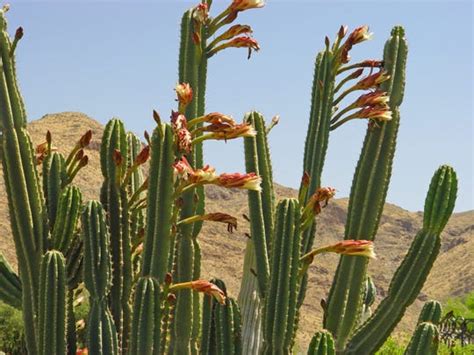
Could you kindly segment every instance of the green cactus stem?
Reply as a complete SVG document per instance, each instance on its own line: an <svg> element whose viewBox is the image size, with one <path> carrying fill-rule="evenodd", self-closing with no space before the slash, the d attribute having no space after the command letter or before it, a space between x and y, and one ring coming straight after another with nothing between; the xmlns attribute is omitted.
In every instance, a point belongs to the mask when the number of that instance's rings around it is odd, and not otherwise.
<svg viewBox="0 0 474 355"><path fill-rule="evenodd" d="M118 351L118 346L117 333L113 319L107 304L107 297L111 288L112 276L112 267L110 251L110 237L106 223L105 211L100 203L96 201L90 201L86 206L81 217L83 238L84 242L84 282L90 296L90 309L87 324L87 345L89 352L96 354L116 354Z"/></svg>
<svg viewBox="0 0 474 355"><path fill-rule="evenodd" d="M348 215L345 232L345 239L361 239L374 240L377 231L384 204L390 178L392 165L399 122L399 112L398 108L403 98L403 92L405 84L405 69L407 53L407 47L403 28L395 27L392 31L390 39L386 43L384 53L384 67L391 79L381 84L381 90L387 92L390 98L389 106L392 112L392 121L381 123L378 129L368 129L354 177L348 208ZM337 349L342 349L356 322L359 311L367 266L367 259L361 257L341 256L334 280L328 297L327 314L324 325L335 337Z"/></svg>
<svg viewBox="0 0 474 355"><path fill-rule="evenodd" d="M48 154L43 163L43 190L47 206L50 229L54 226L57 213L57 207L62 190L63 184L67 179L65 163L64 157L59 152L53 152Z"/></svg>
<svg viewBox="0 0 474 355"><path fill-rule="evenodd" d="M21 301L22 297L22 288L20 279L14 271L8 262L1 253L0 256L0 300L13 307L17 309L21 310L22 305Z"/></svg>
<svg viewBox="0 0 474 355"><path fill-rule="evenodd" d="M126 134L124 124L118 119L111 119L105 128L101 146L101 169L105 179L101 191L101 200L107 212L110 235L112 263L112 286L110 296L110 306L119 337L119 344L126 350L127 344L131 313L129 302L132 278L131 253L131 244L129 230L129 222L128 195L122 180L125 174L126 164L128 157L128 150Z"/></svg>
<svg viewBox="0 0 474 355"><path fill-rule="evenodd" d="M43 255L41 265L40 278L38 326L39 331L39 354L50 355L63 355L66 351L66 321L67 317L66 306L66 288L67 284L66 279L64 258L60 252L52 250Z"/></svg>
<svg viewBox="0 0 474 355"><path fill-rule="evenodd" d="M160 286L156 279L149 277L141 277L138 282L135 292L135 299L133 311L133 318L132 331L131 335L129 353L139 355L157 354L161 348L161 319L162 315L161 308L161 303Z"/></svg>
<svg viewBox="0 0 474 355"><path fill-rule="evenodd" d="M442 308L441 304L437 301L432 300L425 303L420 313L417 324L419 325L420 324L424 322L430 322L434 324L434 325L438 325L441 319L442 315Z"/></svg>
<svg viewBox="0 0 474 355"><path fill-rule="evenodd" d="M434 355L438 354L439 336L439 332L437 326L429 322L423 322L418 325L408 346L405 352L405 355Z"/></svg>
<svg viewBox="0 0 474 355"><path fill-rule="evenodd" d="M325 331L320 331L315 333L315 334L311 340L308 350L307 355L335 355L334 342L332 336L329 332Z"/></svg>
<svg viewBox="0 0 474 355"><path fill-rule="evenodd" d="M407 307L414 301L421 290L435 260L439 252L440 244L440 234L453 211L457 190L457 179L454 170L447 166L442 166L435 173L432 179L425 203L424 221L423 228L418 232L413 241L408 252L392 279L387 296L380 304L370 319L360 327L351 339L347 346L346 354L358 354L363 349L370 353L376 351L388 337L404 314ZM435 212L438 218L434 224L431 218ZM443 221L442 225L437 221Z"/></svg>
<svg viewBox="0 0 474 355"><path fill-rule="evenodd" d="M299 266L301 242L300 223L300 209L297 199L284 199L278 204L276 212L276 222L274 238L272 242L271 272L265 302L263 329L264 337L264 347L262 351L266 354L290 353L293 346L297 305L297 299L299 288Z"/></svg>
<svg viewBox="0 0 474 355"><path fill-rule="evenodd" d="M0 72L0 121L2 144L2 163L13 235L19 268L19 274L23 285L22 300L23 317L25 326L25 335L28 352L32 354L38 354L36 321L38 306L39 274L38 273L41 257L45 250L47 238L46 217L44 205L40 191L38 176L35 167L35 160L31 141L26 131L26 115L16 78L15 64L11 41L8 34L4 10L0 10L0 55L2 64Z"/></svg>

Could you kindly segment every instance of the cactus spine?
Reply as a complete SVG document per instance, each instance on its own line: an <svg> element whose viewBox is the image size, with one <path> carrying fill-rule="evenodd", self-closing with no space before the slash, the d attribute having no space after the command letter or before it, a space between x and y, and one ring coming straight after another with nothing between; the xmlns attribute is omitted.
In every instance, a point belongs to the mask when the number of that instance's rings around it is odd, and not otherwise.
<svg viewBox="0 0 474 355"><path fill-rule="evenodd" d="M325 331L319 331L321 332L316 332L311 341L308 350L308 355L334 355L335 353L334 342L332 336L329 332Z"/></svg>
<svg viewBox="0 0 474 355"><path fill-rule="evenodd" d="M39 336L39 354L49 355L50 354L65 354L66 350L66 288L67 284L66 279L64 258L60 252L56 251L47 251L42 258L40 275L39 306L38 328L40 329Z"/></svg>
<svg viewBox="0 0 474 355"><path fill-rule="evenodd" d="M386 43L384 53L384 69L390 74L390 79L381 84L381 89L387 92L390 97L389 105L392 112L392 120L381 124L379 129L368 129L354 177L349 203L345 234L345 239L362 239L373 240L376 234L388 187L395 148L396 139L399 123L399 113L398 108L402 101L405 79L405 68L407 52L407 46L404 34L404 30L400 27L395 27L392 31L390 39ZM342 349L355 324L359 309L367 266L367 259L361 257L341 256L334 280L328 297L327 312L325 319L325 328L331 331L336 340L336 348Z"/></svg>

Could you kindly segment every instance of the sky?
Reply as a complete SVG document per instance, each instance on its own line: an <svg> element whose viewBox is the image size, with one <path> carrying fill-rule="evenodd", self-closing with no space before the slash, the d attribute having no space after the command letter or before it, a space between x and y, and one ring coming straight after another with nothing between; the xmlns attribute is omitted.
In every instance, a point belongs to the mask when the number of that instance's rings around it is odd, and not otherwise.
<svg viewBox="0 0 474 355"><path fill-rule="evenodd" d="M474 209L473 183L473 6L471 1L268 1L265 7L240 13L237 23L251 25L262 49L247 60L247 50L232 49L219 53L210 59L207 92L207 112L223 112L240 121L249 110L258 110L269 120L276 114L280 115L280 123L270 132L270 142L275 182L297 188L301 179L304 143L309 116L309 107L315 54L324 47L324 38L327 34L332 39L342 23L352 28L367 23L374 35L372 40L356 46L351 53L354 62L363 59L381 59L383 46L392 27L399 24L405 26L409 47L405 98L401 108L401 124L387 201L412 211L422 210L430 179L440 164L451 164L458 172L459 188L456 211ZM176 107L174 88L177 82L177 67L179 24L182 13L197 2L181 1L12 1L8 16L10 34L21 24L26 34L16 50L19 81L30 121L47 114L68 111L82 112L104 124L112 117L121 117L128 129L142 136L144 131L153 129L152 109L158 110L164 119ZM366 122L357 120L342 126L331 133L321 185L336 187L338 197L348 197L366 128ZM242 141L210 142L205 147L205 161L221 172L244 171ZM211 16L218 14L230 1L214 0Z"/></svg>

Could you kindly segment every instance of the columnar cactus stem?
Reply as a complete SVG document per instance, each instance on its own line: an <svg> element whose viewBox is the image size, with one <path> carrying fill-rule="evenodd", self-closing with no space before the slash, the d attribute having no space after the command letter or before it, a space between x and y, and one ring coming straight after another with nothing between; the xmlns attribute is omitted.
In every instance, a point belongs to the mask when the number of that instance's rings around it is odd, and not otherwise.
<svg viewBox="0 0 474 355"><path fill-rule="evenodd" d="M299 266L301 242L300 222L300 209L297 199L284 199L278 204L276 214L276 222L274 238L272 242L271 275L266 294L263 326L264 338L264 354L278 354L291 352L294 338L294 331L297 303L297 297L299 289Z"/></svg>
<svg viewBox="0 0 474 355"><path fill-rule="evenodd" d="M19 309L22 307L21 301L22 297L22 289L21 282L17 274L13 270L8 262L1 253L0 256L0 300L13 307Z"/></svg>
<svg viewBox="0 0 474 355"><path fill-rule="evenodd" d="M50 355L63 355L66 351L66 286L65 262L61 253L53 250L48 252L43 256L41 264L40 278L38 326L39 330L39 354Z"/></svg>
<svg viewBox="0 0 474 355"><path fill-rule="evenodd" d="M2 133L2 158L3 172L8 199L12 229L23 288L23 314L28 352L34 354L38 354L36 321L37 311L39 283L38 271L41 257L45 249L47 237L45 226L46 217L37 174L35 167L34 155L31 142L25 128L26 124L26 116L22 99L20 95L16 79L15 64L10 39L7 32L4 10L0 10L0 54L2 64L0 74L0 125Z"/></svg>
<svg viewBox="0 0 474 355"><path fill-rule="evenodd" d="M110 296L110 306L119 337L119 341L122 348L127 349L128 334L130 322L130 308L129 301L131 289L132 270L131 261L131 246L129 230L129 221L128 198L126 188L122 183L128 157L128 149L125 129L123 123L117 119L112 119L105 127L101 148L101 169L105 179L101 191L101 200L107 212L109 228L110 228L111 253L113 266L112 271L112 286ZM116 159L122 159L121 163Z"/></svg>
<svg viewBox="0 0 474 355"><path fill-rule="evenodd" d="M110 312L107 305L107 296L110 290L112 278L111 273L112 264L109 250L110 246L110 237L106 223L105 212L100 203L96 201L90 201L86 206L81 216L83 238L84 240L84 283L90 295L90 309L87 324L87 345L89 352L96 354L117 354L118 348L117 332Z"/></svg>
<svg viewBox="0 0 474 355"><path fill-rule="evenodd" d="M382 122L377 129L368 129L354 177L349 203L345 234L345 239L362 239L373 240L375 236L384 204L389 182L399 122L399 113L398 108L402 101L405 79L405 68L407 52L407 47L403 28L395 27L392 31L391 37L385 45L384 60L384 67L391 79L381 84L381 89L389 94L390 98L389 106L392 112L392 121ZM342 349L355 324L359 310L364 281L367 267L367 259L362 257L342 256L328 297L327 314L325 318L325 328L331 331L336 340L336 348Z"/></svg>
<svg viewBox="0 0 474 355"><path fill-rule="evenodd" d="M440 303L436 301L432 300L425 303L420 313L418 320L418 325L424 322L430 322L436 325L438 325L441 319L442 315L442 307Z"/></svg>
<svg viewBox="0 0 474 355"><path fill-rule="evenodd" d="M61 195L63 184L67 178L65 162L64 157L59 153L53 152L47 156L43 163L43 189L48 211L50 230L54 225L57 212L57 207L59 199Z"/></svg>
<svg viewBox="0 0 474 355"><path fill-rule="evenodd" d="M354 335L348 344L346 350L347 354L357 354L361 351L374 352L379 348L390 334L403 315L407 307L414 301L421 290L435 260L438 254L440 246L440 234L445 226L453 210L457 191L457 182L456 175L453 169L447 166L443 166L438 169L433 177L426 199L424 221L423 227L415 237L406 256L397 270L391 282L387 296L380 304L372 316ZM434 213L437 217L435 221L431 219Z"/></svg>
<svg viewBox="0 0 474 355"><path fill-rule="evenodd" d="M319 331L321 332L316 332L311 341L308 350L307 355L335 355L334 342L332 336L329 332L325 331Z"/></svg>
<svg viewBox="0 0 474 355"><path fill-rule="evenodd" d="M438 354L439 336L439 332L437 326L429 322L424 322L418 325L408 346L405 352L405 355L434 355Z"/></svg>

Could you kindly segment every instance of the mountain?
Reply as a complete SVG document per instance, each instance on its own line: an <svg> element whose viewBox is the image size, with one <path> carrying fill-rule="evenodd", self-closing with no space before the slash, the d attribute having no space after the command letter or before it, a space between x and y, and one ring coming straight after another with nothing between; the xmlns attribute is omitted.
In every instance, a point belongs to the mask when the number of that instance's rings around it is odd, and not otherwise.
<svg viewBox="0 0 474 355"><path fill-rule="evenodd" d="M442 250L422 291L415 303L410 307L397 329L398 333L411 332L414 326L423 302L431 298L443 301L451 297L463 295L474 290L474 211L453 214L442 236ZM237 296L241 278L243 258L248 224L241 216L247 212L247 196L244 190L229 190L211 186L206 189L206 212L226 212L239 218L238 230L230 235L223 224L205 223L200 239L203 257L202 266L203 277L219 277L226 281L230 294ZM99 149L103 126L96 121L81 113L67 112L47 115L40 119L30 123L28 129L35 145L45 141L45 134L48 129L52 134L54 146L58 147L60 152L67 153L82 134L90 128L93 132L93 140L87 151L90 159L87 167L80 172L74 181L82 190L85 200L98 198L102 177L99 164ZM376 250L378 258L370 263L369 271L374 280L378 291L377 302L381 300L386 293L392 276L407 251L411 241L422 224L422 213L408 211L391 204L386 204L384 210L376 240ZM337 255L323 255L317 257L310 269L309 286L307 296L302 309L298 340L303 349L307 345L314 331L320 328L322 314L319 301L325 297L329 290L338 260ZM318 229L315 244L322 245L343 239L348 199L334 199L318 217ZM16 261L13 242L11 237L7 207L0 209L0 250L11 263L16 265ZM297 196L297 190L276 185L276 193L278 198ZM7 206L3 177L0 180L0 202L2 206Z"/></svg>

